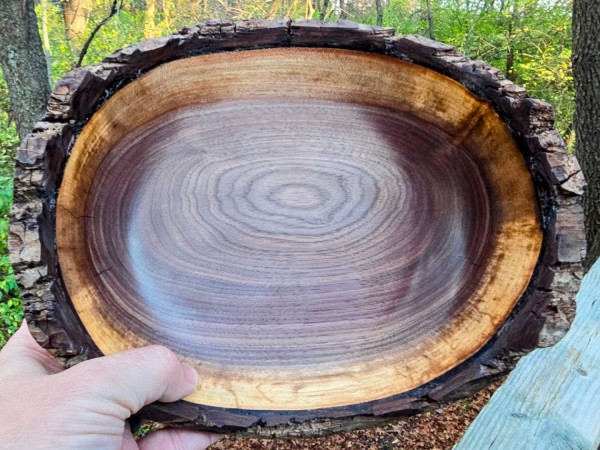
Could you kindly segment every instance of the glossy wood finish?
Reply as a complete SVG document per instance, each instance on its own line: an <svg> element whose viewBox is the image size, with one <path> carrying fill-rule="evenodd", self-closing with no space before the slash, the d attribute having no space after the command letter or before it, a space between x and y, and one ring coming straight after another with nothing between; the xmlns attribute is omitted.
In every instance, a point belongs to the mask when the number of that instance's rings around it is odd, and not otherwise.
<svg viewBox="0 0 600 450"><path fill-rule="evenodd" d="M505 79L501 72L484 62L471 60L451 46L416 36L394 36L393 30L348 22L322 22L284 19L246 22L210 21L186 28L171 36L144 41L120 50L95 65L74 70L61 79L53 91L44 115L19 149L14 183L15 191L10 228L11 258L30 330L37 341L68 366L102 355L79 319L63 282L56 252L56 205L65 166L71 154L72 142L78 139L84 126L106 100L127 85L158 65L192 55L265 47L339 47L383 54L430 68L451 78L491 104L509 126L533 178L542 217L543 243L541 254L527 289L505 322L482 349L452 370L410 391L376 400L323 409L285 410L223 408L184 401L149 405L136 416L165 424L226 432L235 431L244 435L303 437L368 426L389 420L390 415L407 415L438 407L439 403L469 395L491 380L511 370L522 355L534 348L554 345L567 331L575 313L574 297L583 274L581 262L586 255L581 197L586 183L575 157L568 154L565 143L554 128L552 107L545 102L531 98L524 89Z"/></svg>
<svg viewBox="0 0 600 450"><path fill-rule="evenodd" d="M151 342L169 345L197 367L203 381L189 401L221 407L280 410L334 407L378 399L404 392L438 377L476 352L494 333L525 290L539 254L542 237L534 189L526 164L505 126L491 108L456 83L430 70L390 58L353 51L314 49L275 49L203 56L164 64L118 92L93 116L74 145L59 194L57 214L57 246L63 277L77 312L97 346L106 354Z"/></svg>

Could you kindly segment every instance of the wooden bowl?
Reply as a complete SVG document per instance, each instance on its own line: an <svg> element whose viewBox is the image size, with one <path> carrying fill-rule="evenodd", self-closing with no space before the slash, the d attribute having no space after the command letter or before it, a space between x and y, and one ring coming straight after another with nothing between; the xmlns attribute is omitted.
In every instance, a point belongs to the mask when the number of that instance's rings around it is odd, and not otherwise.
<svg viewBox="0 0 600 450"><path fill-rule="evenodd" d="M406 392L438 377L470 357L490 339L526 289L539 256L542 236L535 190L524 159L506 127L492 108L455 82L423 67L380 55L336 49L289 48L217 54L178 60L158 67L113 95L85 126L72 151L59 192L57 212L57 248L63 279L76 311L94 342L105 355L146 344L165 344L198 369L202 382L187 401L216 407L258 410L303 410L338 407L376 400Z"/></svg>
<svg viewBox="0 0 600 450"><path fill-rule="evenodd" d="M11 256L30 330L39 343L69 364L149 343L166 344L199 371L201 381L196 391L184 401L149 405L136 416L172 425L267 436L306 436L376 424L393 414L412 414L468 394L513 367L520 356L534 348L554 344L569 329L585 245L581 196L585 184L577 163L554 128L551 106L533 98L486 63L470 60L450 46L416 36L394 36L393 30L344 22L282 21L209 22L119 50L100 63L68 73L55 87L44 116L20 147L15 175L15 198L10 227Z"/></svg>

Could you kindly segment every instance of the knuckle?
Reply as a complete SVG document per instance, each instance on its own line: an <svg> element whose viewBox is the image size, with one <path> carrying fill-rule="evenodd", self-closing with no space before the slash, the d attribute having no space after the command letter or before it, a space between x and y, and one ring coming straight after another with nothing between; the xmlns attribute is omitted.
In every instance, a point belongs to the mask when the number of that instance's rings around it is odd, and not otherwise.
<svg viewBox="0 0 600 450"><path fill-rule="evenodd" d="M172 368L180 366L180 362L176 355L171 350L164 346L158 345L154 345L150 347L152 353L157 359L162 366Z"/></svg>

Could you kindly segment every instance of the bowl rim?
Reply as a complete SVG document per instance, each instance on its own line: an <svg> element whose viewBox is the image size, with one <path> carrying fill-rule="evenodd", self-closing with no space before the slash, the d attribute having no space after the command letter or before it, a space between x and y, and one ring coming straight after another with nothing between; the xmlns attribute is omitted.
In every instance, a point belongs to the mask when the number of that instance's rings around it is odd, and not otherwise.
<svg viewBox="0 0 600 450"><path fill-rule="evenodd" d="M552 312L552 304L558 299L572 305L582 270L585 246L581 197L585 183L574 157L567 157L566 146L553 126L552 108L544 102L530 98L524 89L505 79L499 71L480 61L472 61L451 46L416 36L394 36L393 30L347 22L329 23L314 21L280 19L271 21L227 22L211 21L185 29L173 36L148 40L116 52L98 64L68 73L55 87L45 112L19 150L15 175L15 202L11 216L11 258L23 297L29 299L23 304L32 333L39 343L72 364L101 355L79 322L62 284L54 247L54 226L56 198L61 170L73 139L100 104L121 87L159 64L192 55L252 48L297 46L340 47L388 55L436 70L462 84L481 98L486 99L509 125L535 179L543 219L544 241L541 257L526 293L498 333L482 350L460 366L428 384L406 394L347 407L307 411L256 411L202 406L182 401L167 405L151 405L140 413L141 417L213 430L243 430L250 434L266 436L304 436L368 425L390 414L412 414L474 388L483 380L495 377L511 368L522 354L553 339L551 331L563 312Z"/></svg>

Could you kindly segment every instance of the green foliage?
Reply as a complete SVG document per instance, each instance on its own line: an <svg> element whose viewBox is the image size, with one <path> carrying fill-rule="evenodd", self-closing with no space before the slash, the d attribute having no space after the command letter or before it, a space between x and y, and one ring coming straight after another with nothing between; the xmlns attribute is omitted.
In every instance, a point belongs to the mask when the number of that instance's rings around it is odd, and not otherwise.
<svg viewBox="0 0 600 450"><path fill-rule="evenodd" d="M144 39L144 29L143 24L144 14L143 10L132 12L125 10L121 10L118 15L112 18L106 25L102 27L90 46L82 65L88 65L99 61L116 50L123 47L140 41ZM108 1L97 1L94 5L92 17L101 17L106 16L109 10ZM82 43L77 47L83 47ZM165 34L169 34L165 29Z"/></svg>
<svg viewBox="0 0 600 450"><path fill-rule="evenodd" d="M10 116L10 110L8 92L6 84L0 70L0 167L9 167L12 160L13 149L17 147L19 140L16 131L15 125Z"/></svg>
<svg viewBox="0 0 600 450"><path fill-rule="evenodd" d="M468 24L475 22L471 35L467 32L464 43L454 42L466 51L473 58L482 59L503 70L508 77L516 83L524 86L532 96L548 101L555 107L557 120L556 125L558 129L568 140L572 140L571 127L574 111L574 92L571 65L571 16L572 4L571 0L540 1L536 0L512 0L503 8L484 8L473 13ZM452 40L441 35L440 39L448 41Z"/></svg>
<svg viewBox="0 0 600 450"><path fill-rule="evenodd" d="M59 19L62 14L60 5L48 2L47 7L47 12L48 18L47 22L48 28L48 39L51 45L48 57L50 74L53 83L57 82L60 78L74 66L77 60L77 56L72 48L71 42L67 40L63 21ZM42 17L39 4L36 10L38 18ZM41 28L39 33L42 34ZM48 49L44 50L48 53Z"/></svg>
<svg viewBox="0 0 600 450"><path fill-rule="evenodd" d="M532 96L548 101L556 108L556 127L572 146L573 140L571 129L574 111L574 94L571 64L571 26L572 0L431 0L435 35L436 39L454 45L472 58L484 60L503 70L506 76L516 83L524 86ZM383 25L395 28L399 34L417 34L428 36L426 0L389 0L384 12ZM374 25L376 18L375 12L371 11L364 19Z"/></svg>
<svg viewBox="0 0 600 450"><path fill-rule="evenodd" d="M436 39L456 46L475 59L482 59L503 70L510 79L525 86L532 96L543 99L553 104L557 112L557 128L571 141L571 126L574 109L574 95L571 68L571 20L572 0L431 0ZM83 62L85 66L97 62L117 49L149 37L169 34L186 25L213 17L245 19L266 17L271 5L271 0L243 0L213 3L213 0L194 2L188 0L156 2L156 9L146 10L150 2L124 1L124 7L99 32L93 41ZM112 0L98 0L93 3L85 34L70 40L66 38L65 26L60 5L48 2L47 22L52 76L54 82L72 68L85 41L92 30L108 13ZM399 33L428 35L428 26L426 0L388 0L385 4L383 25L395 28ZM345 7L349 19L371 23L376 21L374 2L361 3L348 0ZM280 10L285 16L302 17L310 12L305 2L296 0L282 0ZM332 20L337 18L333 10L327 17Z"/></svg>
<svg viewBox="0 0 600 450"><path fill-rule="evenodd" d="M4 346L9 337L18 329L23 319L23 312L19 298L9 298L7 301L0 303L0 347Z"/></svg>
<svg viewBox="0 0 600 450"><path fill-rule="evenodd" d="M383 26L392 27L402 34L413 34L428 35L427 11L419 3L419 7L411 7L416 3L411 0L390 0L384 12L383 21ZM369 19L369 23L375 23L376 15L375 12Z"/></svg>
<svg viewBox="0 0 600 450"><path fill-rule="evenodd" d="M23 318L23 314L18 296L18 288L13 275L8 252L8 215L12 200L12 190L13 156L19 141L14 124L10 119L9 110L8 94L5 82L0 71L0 348L4 345L6 340L18 327Z"/></svg>
<svg viewBox="0 0 600 450"><path fill-rule="evenodd" d="M47 26L48 40L50 44L49 53L52 79L54 83L75 66L80 52L94 27L109 14L111 1L105 0L95 1L88 22L88 31L83 35L68 40L61 7L53 3L47 3ZM143 27L144 11L138 10L133 12L123 9L106 24L102 27L92 42L83 61L83 65L88 65L99 61L109 54L120 48L144 39ZM38 4L36 10L38 17L42 17L41 8ZM40 22L40 33L42 33L42 26Z"/></svg>

